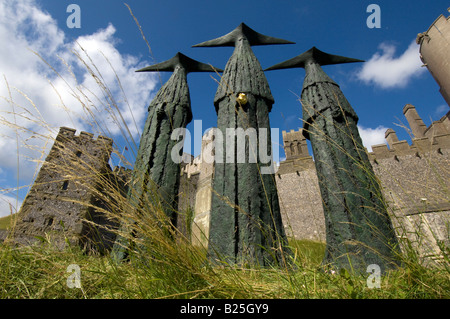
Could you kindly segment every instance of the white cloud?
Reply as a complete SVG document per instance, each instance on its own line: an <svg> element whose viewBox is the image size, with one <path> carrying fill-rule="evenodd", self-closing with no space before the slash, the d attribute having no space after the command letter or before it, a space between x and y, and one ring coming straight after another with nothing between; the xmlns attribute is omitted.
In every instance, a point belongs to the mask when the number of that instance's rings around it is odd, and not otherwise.
<svg viewBox="0 0 450 319"><path fill-rule="evenodd" d="M421 67L423 63L421 61L419 55L419 46L413 41L409 46L405 52L398 57L395 57L396 47L385 43L380 44L379 48L383 53L376 52L370 60L363 64L362 69L357 73L358 78L368 84L374 84L382 88L404 88L412 78L421 74L426 70Z"/></svg>
<svg viewBox="0 0 450 319"><path fill-rule="evenodd" d="M111 23L106 29L100 30L96 33L92 35L84 36L79 37L73 45L73 50L76 50L84 61L77 60L78 67L83 68L83 63L87 61L92 61L91 67L102 82L108 85L111 94L116 98L121 114L134 137L140 131L147 114L147 108L150 101L150 95L157 85L156 74L144 73L135 73L136 68L137 69L147 65L139 62L138 58L134 56L121 54L115 47L117 40L113 37L116 30ZM93 76L89 73L85 73L82 85L90 89L97 88L93 93L98 97L105 93L97 84ZM120 133L119 126L109 123L108 127L112 129L112 134L116 134ZM106 102L111 102L108 98Z"/></svg>
<svg viewBox="0 0 450 319"><path fill-rule="evenodd" d="M370 153L372 150L372 146L374 145L386 143L385 138L385 133L387 129L388 128L381 126L376 127L378 128L366 128L362 126L358 125L358 128L363 144L368 150Z"/></svg>
<svg viewBox="0 0 450 319"><path fill-rule="evenodd" d="M445 104L443 104L439 106L435 109L435 114L438 116L442 116L448 112L449 110L449 106Z"/></svg>
<svg viewBox="0 0 450 319"><path fill-rule="evenodd" d="M119 128L114 122L113 117L120 118L117 112L107 111L115 108L112 102L114 100L133 136L137 138L137 132L142 128L147 112L147 108L157 81L156 75L149 73L135 74L135 70L146 65L146 61L140 62L138 57L122 54L116 47L118 40L115 36L116 31L113 25L108 25L92 34L81 36L73 42L68 42L63 31L58 26L56 21L46 12L38 7L35 0L1 0L0 5L0 82L0 147L2 151L0 158L0 168L5 172L15 172L17 168L17 151L20 155L20 178L31 179L38 164L28 159L44 159L46 152L52 144L52 140L61 125L113 137L121 132ZM106 85L107 89L94 79L94 75ZM39 54L49 65L43 62L35 53ZM121 81L123 93L120 87L117 78ZM19 139L19 151L17 147L17 135Z"/></svg>
<svg viewBox="0 0 450 319"><path fill-rule="evenodd" d="M22 203L21 200L17 201L17 198L9 195L4 194L0 194L0 218L3 217L10 215L12 211L12 213L16 213L18 207L19 209Z"/></svg>

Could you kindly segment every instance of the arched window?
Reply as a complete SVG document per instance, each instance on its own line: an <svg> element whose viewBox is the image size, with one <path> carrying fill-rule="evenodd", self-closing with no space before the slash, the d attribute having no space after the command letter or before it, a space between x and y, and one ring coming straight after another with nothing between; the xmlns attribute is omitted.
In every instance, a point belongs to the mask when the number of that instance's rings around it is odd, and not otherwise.
<svg viewBox="0 0 450 319"><path fill-rule="evenodd" d="M295 151L295 147L293 143L290 144L290 149L291 155L295 155L297 153Z"/></svg>
<svg viewBox="0 0 450 319"><path fill-rule="evenodd" d="M299 142L297 142L297 154L302 154L302 152L301 143Z"/></svg>

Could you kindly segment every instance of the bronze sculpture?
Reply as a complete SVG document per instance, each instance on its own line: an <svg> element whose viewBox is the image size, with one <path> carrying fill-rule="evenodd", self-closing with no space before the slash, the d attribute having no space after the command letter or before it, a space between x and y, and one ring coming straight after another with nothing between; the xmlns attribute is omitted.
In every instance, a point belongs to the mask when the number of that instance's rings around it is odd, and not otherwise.
<svg viewBox="0 0 450 319"><path fill-rule="evenodd" d="M178 52L172 59L141 69L136 72L146 72L173 71L172 76L158 92L148 108L148 115L140 143L127 198L131 202L131 206L147 214L154 210L155 194L159 195L158 199L171 227L177 227L178 203L177 196L179 187L180 161L172 159L172 149L179 142L171 138L173 131L178 128L184 128L192 119L192 114L187 77L188 72L221 72L222 70L194 60ZM111 255L116 260L122 260L127 256L129 243L126 236L118 236ZM131 221L122 226L122 231L130 233L127 229L135 223Z"/></svg>
<svg viewBox="0 0 450 319"><path fill-rule="evenodd" d="M351 272L365 273L368 266L372 264L380 265L382 272L397 265L398 243L383 198L380 186L375 176L357 128L358 117L338 86L322 69L320 65L360 62L364 61L325 53L314 47L298 56L266 69L271 70L290 68L304 68L306 73L301 96L303 110L304 134L311 142L323 203L326 225L326 253L323 263L339 269L344 268Z"/></svg>
<svg viewBox="0 0 450 319"><path fill-rule="evenodd" d="M264 266L276 263L281 264L285 262L285 245L287 241L282 223L274 174L263 174L261 170L262 162L251 153L262 146L271 152L269 113L274 102L267 80L260 65L251 48L256 45L288 44L293 42L261 35L242 23L233 31L222 37L195 45L194 47L216 47L227 46L236 47L227 64L214 99L214 103L218 117L218 130L226 137L220 154L216 153L213 184L213 190L208 251L209 260L215 263L225 263L233 265L257 265ZM238 131L255 130L260 138L260 132L267 132L266 138L257 145L252 145L249 137L244 145L235 146L238 139L236 135L224 133L234 130ZM239 151L243 153L249 160L243 163L238 160ZM250 160L251 155L255 161Z"/></svg>

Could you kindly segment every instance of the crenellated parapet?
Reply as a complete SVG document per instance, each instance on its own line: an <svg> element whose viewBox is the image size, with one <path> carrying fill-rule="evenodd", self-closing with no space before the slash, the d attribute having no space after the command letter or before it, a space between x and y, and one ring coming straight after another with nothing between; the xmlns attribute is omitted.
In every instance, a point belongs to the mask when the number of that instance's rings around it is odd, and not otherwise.
<svg viewBox="0 0 450 319"><path fill-rule="evenodd" d="M307 146L306 139L303 134L303 129L299 129L298 131L290 130L290 132L282 131L283 145L285 151L286 159L287 160L305 157L310 156Z"/></svg>
<svg viewBox="0 0 450 319"><path fill-rule="evenodd" d="M276 174L278 179L281 179L283 174L292 173L297 173L304 170L314 169L314 163L312 157L309 152L306 139L303 134L303 129L299 129L298 131L292 130L288 132L282 130L283 143L286 159L281 162Z"/></svg>
<svg viewBox="0 0 450 319"><path fill-rule="evenodd" d="M94 138L94 134L82 131L76 136L76 130L68 127L61 127L59 132L55 140L56 149L64 150L62 149L72 150L78 158L81 154L87 155L91 158L96 158L108 161L112 150L113 142L112 138L101 136Z"/></svg>
<svg viewBox="0 0 450 319"><path fill-rule="evenodd" d="M406 140L399 140L395 131L391 128L386 131L385 136L387 144L380 144L372 146L372 152L369 154L372 162L376 164L378 160L389 158L393 158L397 160L401 157L408 156L413 156L420 157L427 153L437 153L443 155L443 150L450 150L450 112L439 120L434 122L428 127L426 126L417 112L414 106L408 104L402 109L410 127L412 140L411 146Z"/></svg>

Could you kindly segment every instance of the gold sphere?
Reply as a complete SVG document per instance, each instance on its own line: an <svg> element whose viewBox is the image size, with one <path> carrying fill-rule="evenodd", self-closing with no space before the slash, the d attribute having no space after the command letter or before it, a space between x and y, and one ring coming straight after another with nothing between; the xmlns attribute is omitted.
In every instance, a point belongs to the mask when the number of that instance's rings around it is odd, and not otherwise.
<svg viewBox="0 0 450 319"><path fill-rule="evenodd" d="M244 105L248 103L247 97L245 93L239 93L238 98L237 96L237 101L238 101L240 105Z"/></svg>

